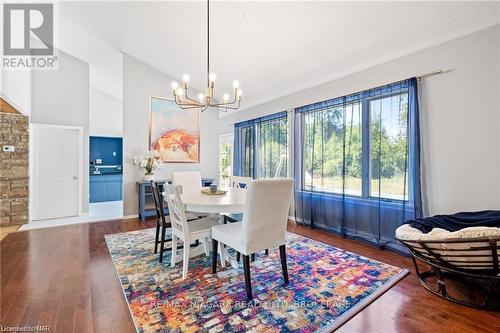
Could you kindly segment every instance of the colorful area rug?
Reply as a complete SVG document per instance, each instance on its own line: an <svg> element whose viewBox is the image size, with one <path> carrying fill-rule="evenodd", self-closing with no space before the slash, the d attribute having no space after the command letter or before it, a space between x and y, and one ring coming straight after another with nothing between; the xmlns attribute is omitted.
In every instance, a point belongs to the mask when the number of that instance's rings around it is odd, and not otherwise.
<svg viewBox="0 0 500 333"><path fill-rule="evenodd" d="M287 249L290 284L284 286L278 250L271 250L268 256L263 253L257 256L257 260L251 263L252 284L255 302L247 303L242 268L219 268L217 274L211 274L211 259L204 255L191 259L188 279L181 281L181 262L174 268L170 268L170 252L165 253L164 262L158 264L158 255L153 254L154 229L136 231L106 236L106 241L138 332L329 332L338 327L391 287L406 275L409 271L364 257L294 234L287 234Z"/></svg>

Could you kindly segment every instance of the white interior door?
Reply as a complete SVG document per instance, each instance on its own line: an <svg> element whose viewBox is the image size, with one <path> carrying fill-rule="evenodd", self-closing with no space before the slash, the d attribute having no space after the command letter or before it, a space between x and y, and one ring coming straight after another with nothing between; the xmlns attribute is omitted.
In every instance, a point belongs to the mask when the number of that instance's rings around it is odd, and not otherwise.
<svg viewBox="0 0 500 333"><path fill-rule="evenodd" d="M82 134L82 128L57 126L37 124L31 124L31 153L32 159L31 176L32 182L31 220L37 220L76 216L81 213L81 196L82 148L83 139Z"/></svg>

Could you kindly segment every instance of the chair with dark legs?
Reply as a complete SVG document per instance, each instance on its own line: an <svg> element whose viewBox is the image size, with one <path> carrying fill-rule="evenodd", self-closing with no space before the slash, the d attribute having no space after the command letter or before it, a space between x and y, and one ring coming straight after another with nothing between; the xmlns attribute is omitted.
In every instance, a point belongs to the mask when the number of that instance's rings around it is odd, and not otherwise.
<svg viewBox="0 0 500 333"><path fill-rule="evenodd" d="M155 207L157 219L154 251L155 255L158 251L158 244L160 244L160 249L159 262L161 263L163 260L164 245L165 241L171 241L171 239L165 240L166 229L171 227L170 219L165 216L165 212L161 193L164 191L160 188L162 185L151 180L151 190ZM161 239L160 236L160 230L161 232Z"/></svg>
<svg viewBox="0 0 500 333"><path fill-rule="evenodd" d="M289 282L287 269L285 240L289 209L292 195L293 179L269 179L252 181L248 186L242 222L238 222L214 226L212 228L212 272L216 274L217 264L217 253L219 242L242 254L247 296L247 300L253 300L250 273L250 257L257 252L267 249L279 247L281 261L285 285Z"/></svg>
<svg viewBox="0 0 500 333"><path fill-rule="evenodd" d="M246 189L253 179L249 177L235 176L229 176L229 186L233 188ZM222 213L224 224L228 223L241 222L243 217L243 213ZM239 252L237 252L237 262L240 262L240 258L241 256ZM251 257L251 261L255 261L255 253ZM269 250L265 248L265 254L267 255L269 254Z"/></svg>

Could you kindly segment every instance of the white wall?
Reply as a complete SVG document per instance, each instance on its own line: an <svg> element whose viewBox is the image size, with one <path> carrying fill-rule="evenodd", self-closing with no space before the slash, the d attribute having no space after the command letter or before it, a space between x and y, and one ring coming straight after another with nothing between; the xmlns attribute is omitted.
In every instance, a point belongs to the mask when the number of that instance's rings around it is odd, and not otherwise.
<svg viewBox="0 0 500 333"><path fill-rule="evenodd" d="M90 109L89 120L89 132L91 136L98 136L119 137L123 137L123 101L98 89L91 87L89 93L89 105Z"/></svg>
<svg viewBox="0 0 500 333"><path fill-rule="evenodd" d="M59 33L60 49L90 64L90 86L100 90L121 100L123 91L122 82L122 53L71 22L62 14L59 21Z"/></svg>
<svg viewBox="0 0 500 333"><path fill-rule="evenodd" d="M109 45L71 22L62 15L60 18L60 47L65 52L86 62L89 63L89 86L90 84L89 103L90 107L89 126L90 135L107 136L113 136L120 137L123 133L123 102L122 98L123 90L123 65L121 52L113 48Z"/></svg>
<svg viewBox="0 0 500 333"><path fill-rule="evenodd" d="M8 101L12 103L14 107L27 116L31 113L31 70L6 70L2 69L0 73L0 90L2 94Z"/></svg>
<svg viewBox="0 0 500 333"><path fill-rule="evenodd" d="M500 25L433 47L322 85L295 93L258 106L223 117L220 123L220 135L232 132L232 125L236 122L344 95L439 69L450 70L450 72L421 80L420 89L424 199L427 203L427 211L430 215L470 210L491 209L500 209Z"/></svg>
<svg viewBox="0 0 500 333"><path fill-rule="evenodd" d="M171 91L170 84L174 79L154 68L128 55L123 56L123 76L124 80L123 91L124 113L124 156L133 156L141 154L148 150L149 106L151 96L171 97ZM200 115L200 163L195 164L179 163L164 164L162 169L155 171L157 178L169 178L172 171L181 170L200 170L203 177L217 178L218 172L218 135L219 131L218 124L218 111L208 110ZM124 161L124 215L132 215L138 213L137 181L142 179L144 172L129 161Z"/></svg>
<svg viewBox="0 0 500 333"><path fill-rule="evenodd" d="M121 52L113 48L106 43L92 35L66 19L64 15L60 15L56 23L60 24L57 32L56 41L59 45L58 49L62 50L66 53L91 64L90 69L90 86L118 99L122 99L123 88L122 85L122 56ZM0 72L0 91L26 115L31 113L31 70L6 70L2 69Z"/></svg>
<svg viewBox="0 0 500 333"><path fill-rule="evenodd" d="M88 64L66 53L59 51L59 69L52 71L32 71L32 103L31 122L36 123L83 127L84 140L83 155L83 177L82 181L83 185L82 206L83 212L87 212L89 203L88 194L88 186L89 176L88 172L89 156L89 68Z"/></svg>

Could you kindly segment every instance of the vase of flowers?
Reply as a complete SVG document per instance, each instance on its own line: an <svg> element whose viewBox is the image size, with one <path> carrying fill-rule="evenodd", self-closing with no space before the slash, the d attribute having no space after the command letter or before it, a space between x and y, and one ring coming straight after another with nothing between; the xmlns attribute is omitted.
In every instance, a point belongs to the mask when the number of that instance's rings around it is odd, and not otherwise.
<svg viewBox="0 0 500 333"><path fill-rule="evenodd" d="M134 157L133 164L139 166L145 170L144 179L146 181L150 181L154 180L154 175L153 171L157 169L161 168L162 162L158 151L148 151L147 153L139 156Z"/></svg>

